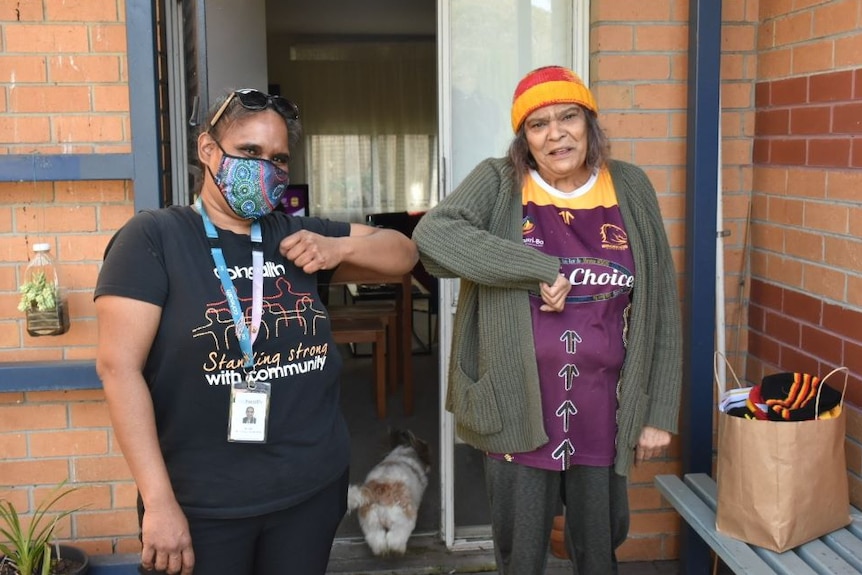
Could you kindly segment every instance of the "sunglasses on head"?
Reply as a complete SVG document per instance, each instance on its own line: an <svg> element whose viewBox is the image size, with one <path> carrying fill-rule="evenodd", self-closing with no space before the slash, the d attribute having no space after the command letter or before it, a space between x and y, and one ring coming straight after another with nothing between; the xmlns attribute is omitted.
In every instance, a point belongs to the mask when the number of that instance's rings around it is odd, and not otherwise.
<svg viewBox="0 0 862 575"><path fill-rule="evenodd" d="M276 96L270 95L255 89L241 89L233 92L226 98L224 102L215 114L209 124L210 128L214 127L235 97L245 109L252 110L262 110L271 106L274 110L288 120L297 120L299 117L299 111L297 106L292 102L280 96Z"/></svg>

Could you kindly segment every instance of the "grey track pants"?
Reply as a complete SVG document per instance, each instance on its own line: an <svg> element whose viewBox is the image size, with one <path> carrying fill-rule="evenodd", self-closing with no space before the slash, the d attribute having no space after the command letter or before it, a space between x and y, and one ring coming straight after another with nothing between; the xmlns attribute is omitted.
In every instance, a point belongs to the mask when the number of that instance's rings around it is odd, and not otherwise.
<svg viewBox="0 0 862 575"><path fill-rule="evenodd" d="M618 573L614 550L626 540L629 526L629 514L626 478L615 473L612 467L575 466L564 472L543 470L485 457L485 476L489 501L498 572L502 575L543 575L546 565L553 518L564 503L567 529L566 540L573 563L573 575L610 575Z"/></svg>

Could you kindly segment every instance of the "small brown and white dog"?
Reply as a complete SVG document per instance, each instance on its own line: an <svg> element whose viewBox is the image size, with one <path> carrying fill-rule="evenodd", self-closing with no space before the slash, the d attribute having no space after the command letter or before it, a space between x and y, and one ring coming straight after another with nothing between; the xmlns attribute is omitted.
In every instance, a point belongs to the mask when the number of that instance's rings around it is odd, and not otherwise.
<svg viewBox="0 0 862 575"><path fill-rule="evenodd" d="M428 482L428 474L430 470L430 451L427 443L416 437L410 430L390 430L391 450L381 462L371 469L362 485L354 484L348 487L348 513L358 509L358 519L366 541L374 554L379 556L404 554L408 540L416 525L417 513Z"/></svg>

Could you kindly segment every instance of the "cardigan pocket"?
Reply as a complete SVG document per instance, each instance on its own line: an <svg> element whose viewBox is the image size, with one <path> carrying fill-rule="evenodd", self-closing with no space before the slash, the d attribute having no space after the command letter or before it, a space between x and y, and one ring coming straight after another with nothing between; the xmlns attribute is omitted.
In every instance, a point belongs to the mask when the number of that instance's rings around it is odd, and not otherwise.
<svg viewBox="0 0 862 575"><path fill-rule="evenodd" d="M486 374L477 381L470 377L458 366L453 375L452 387L453 393L452 411L460 425L481 434L497 433L503 429L502 420L490 376Z"/></svg>

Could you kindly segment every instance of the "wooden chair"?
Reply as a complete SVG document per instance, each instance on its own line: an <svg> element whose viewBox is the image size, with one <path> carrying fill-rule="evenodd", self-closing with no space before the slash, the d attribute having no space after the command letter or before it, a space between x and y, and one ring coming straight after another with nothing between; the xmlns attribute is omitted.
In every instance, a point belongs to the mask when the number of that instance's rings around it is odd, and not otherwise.
<svg viewBox="0 0 862 575"><path fill-rule="evenodd" d="M372 346L376 401L376 409L378 418L382 419L386 417L387 403L385 346L386 342L387 323L378 319L370 317L365 318L343 315L339 317L330 316L333 338L336 343L371 343Z"/></svg>
<svg viewBox="0 0 862 575"><path fill-rule="evenodd" d="M352 324L348 327L353 327L358 324L358 320L365 320L365 324L376 331L379 325L383 326L386 335L385 352L386 377L388 382L388 387L390 394L397 389L397 372L398 364L396 355L398 347L398 332L396 324L398 320L398 310L393 302L370 302L327 306L329 315L333 323L333 331L342 326L335 320L351 320ZM358 341L348 343L363 343Z"/></svg>
<svg viewBox="0 0 862 575"><path fill-rule="evenodd" d="M371 274L351 279L356 282L366 282L370 284L389 284L395 287L396 300L382 300L327 306L333 322L340 320L363 321L362 325L375 333L379 328L374 322L384 326L386 346L385 355L381 356L376 345L373 352L375 356L385 358L388 373L389 389L393 393L399 385L403 388L403 402L405 415L412 415L413 409L412 352L412 304L411 273L396 277ZM383 390L378 396L378 416L385 417L386 385L377 381L377 389ZM333 323L333 331L346 330L351 326ZM348 342L345 334L335 334L344 343L359 343L359 340ZM349 285L347 281L342 281L340 285ZM366 334L362 336L370 339L371 335ZM357 333L351 329L351 333Z"/></svg>

